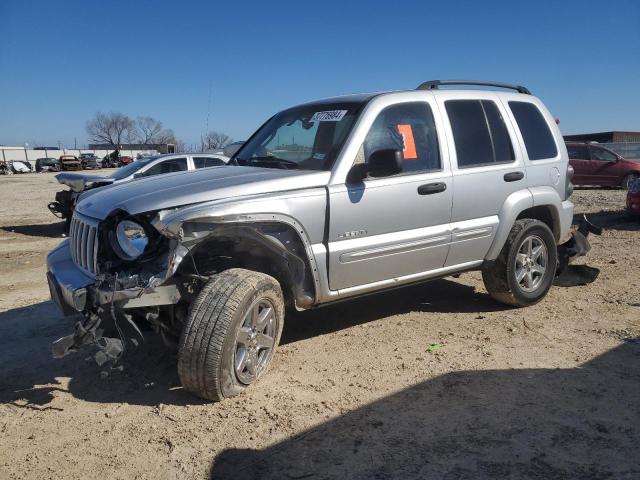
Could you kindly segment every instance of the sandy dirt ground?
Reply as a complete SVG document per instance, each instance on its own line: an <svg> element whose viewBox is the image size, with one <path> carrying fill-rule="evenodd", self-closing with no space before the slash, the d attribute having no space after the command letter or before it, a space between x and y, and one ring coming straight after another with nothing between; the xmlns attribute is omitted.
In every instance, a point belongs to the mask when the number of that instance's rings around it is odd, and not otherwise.
<svg viewBox="0 0 640 480"><path fill-rule="evenodd" d="M101 372L88 350L55 361L50 358L50 342L71 331L73 319L63 319L50 300L45 278L45 253L61 241L62 225L45 208L58 188L51 173L0 177L0 479L67 479L282 478L289 479L366 478L486 479L490 478L581 479L640 479L640 223L623 216L624 191L583 189L573 195L578 211L592 213L591 219L607 228L602 237L592 237L593 250L582 262L601 270L595 283L576 287L554 287L544 301L527 309L508 309L488 298L477 271L288 317L282 341L269 373L244 395L216 404L203 402L180 389L174 359L151 334L143 346L126 354L122 371Z"/></svg>

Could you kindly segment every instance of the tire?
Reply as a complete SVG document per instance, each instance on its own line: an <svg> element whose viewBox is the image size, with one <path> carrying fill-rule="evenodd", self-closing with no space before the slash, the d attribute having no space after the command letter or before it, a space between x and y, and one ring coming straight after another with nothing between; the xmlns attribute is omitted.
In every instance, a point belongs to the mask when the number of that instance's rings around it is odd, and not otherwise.
<svg viewBox="0 0 640 480"><path fill-rule="evenodd" d="M633 182L639 178L640 177L638 174L633 173L626 175L623 179L621 186L624 188L622 189L628 190Z"/></svg>
<svg viewBox="0 0 640 480"><path fill-rule="evenodd" d="M513 306L520 307L532 305L538 302L546 295L552 284L555 276L557 265L557 247L553 234L547 225L535 219L521 219L516 221L497 259L491 262L485 262L482 271L482 275L485 286L490 296L499 302ZM543 246L538 256L534 257L537 246ZM533 249L529 249L529 245L533 245ZM517 278L524 273L523 277Z"/></svg>
<svg viewBox="0 0 640 480"><path fill-rule="evenodd" d="M178 373L182 384L185 389L204 399L218 401L238 394L257 381L268 368L281 336L284 319L284 300L279 283L272 276L248 270L235 268L218 273L207 283L191 306L186 324L181 334L178 350ZM262 321L260 316L267 316Z"/></svg>

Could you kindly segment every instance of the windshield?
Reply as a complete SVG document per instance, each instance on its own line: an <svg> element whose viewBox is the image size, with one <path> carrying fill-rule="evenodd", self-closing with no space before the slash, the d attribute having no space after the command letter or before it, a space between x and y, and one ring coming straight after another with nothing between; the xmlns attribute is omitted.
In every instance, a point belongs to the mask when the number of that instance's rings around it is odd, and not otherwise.
<svg viewBox="0 0 640 480"><path fill-rule="evenodd" d="M275 115L240 149L234 158L234 163L241 165L274 168L318 170L330 170L357 118L364 104L361 102L353 103L331 103L307 105L286 110Z"/></svg>
<svg viewBox="0 0 640 480"><path fill-rule="evenodd" d="M134 173L158 157L145 157L127 165L120 168L115 172L110 177L118 180L122 179Z"/></svg>

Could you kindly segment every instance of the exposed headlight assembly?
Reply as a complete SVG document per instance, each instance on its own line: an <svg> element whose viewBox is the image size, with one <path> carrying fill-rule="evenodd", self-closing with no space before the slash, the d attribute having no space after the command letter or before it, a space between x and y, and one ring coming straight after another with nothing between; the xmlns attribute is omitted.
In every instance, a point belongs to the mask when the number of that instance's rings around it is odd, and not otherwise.
<svg viewBox="0 0 640 480"><path fill-rule="evenodd" d="M149 243L149 239L146 230L142 225L130 220L122 220L117 224L116 229L115 241L114 249L118 255L124 260L132 261L138 258L143 254Z"/></svg>

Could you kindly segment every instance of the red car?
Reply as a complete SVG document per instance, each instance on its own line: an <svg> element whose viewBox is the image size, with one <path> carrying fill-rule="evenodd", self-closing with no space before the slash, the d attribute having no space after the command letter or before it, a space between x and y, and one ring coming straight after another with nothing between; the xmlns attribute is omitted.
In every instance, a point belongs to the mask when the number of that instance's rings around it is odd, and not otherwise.
<svg viewBox="0 0 640 480"><path fill-rule="evenodd" d="M574 185L619 186L628 189L633 182L640 177L640 162L628 160L611 150L601 145L590 143L580 143L566 142L569 157L569 161L575 172L572 182Z"/></svg>
<svg viewBox="0 0 640 480"><path fill-rule="evenodd" d="M122 165L127 165L133 162L134 160L132 157L128 156L120 156L119 158L121 166Z"/></svg>
<svg viewBox="0 0 640 480"><path fill-rule="evenodd" d="M640 179L637 179L630 185L627 193L626 206L627 211L629 215L636 216L640 216Z"/></svg>

